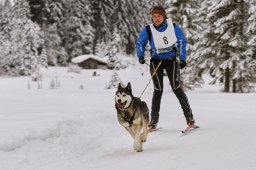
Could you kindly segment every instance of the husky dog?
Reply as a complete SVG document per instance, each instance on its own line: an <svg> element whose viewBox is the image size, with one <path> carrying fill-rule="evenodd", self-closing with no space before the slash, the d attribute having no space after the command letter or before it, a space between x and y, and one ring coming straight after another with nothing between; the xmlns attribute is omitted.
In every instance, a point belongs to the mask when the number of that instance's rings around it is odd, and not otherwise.
<svg viewBox="0 0 256 170"><path fill-rule="evenodd" d="M115 100L115 106L117 111L117 115L120 126L121 125L127 130L132 137L133 137L134 141L133 147L135 151L140 152L143 150L143 142L146 142L147 137L148 133L149 115L149 110L146 103L138 98L133 96L130 81L126 87L122 87L120 83L119 82L117 93L116 91ZM141 134L142 129L143 129L143 133Z"/></svg>

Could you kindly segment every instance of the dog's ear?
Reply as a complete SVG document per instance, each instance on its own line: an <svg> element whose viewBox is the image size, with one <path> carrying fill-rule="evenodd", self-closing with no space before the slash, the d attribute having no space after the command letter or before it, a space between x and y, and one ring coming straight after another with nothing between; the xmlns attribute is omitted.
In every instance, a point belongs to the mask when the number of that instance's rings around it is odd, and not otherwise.
<svg viewBox="0 0 256 170"><path fill-rule="evenodd" d="M132 93L131 84L132 83L128 82L127 87L126 87L129 92Z"/></svg>
<svg viewBox="0 0 256 170"><path fill-rule="evenodd" d="M118 85L118 89L119 91L122 87L121 83L119 83Z"/></svg>

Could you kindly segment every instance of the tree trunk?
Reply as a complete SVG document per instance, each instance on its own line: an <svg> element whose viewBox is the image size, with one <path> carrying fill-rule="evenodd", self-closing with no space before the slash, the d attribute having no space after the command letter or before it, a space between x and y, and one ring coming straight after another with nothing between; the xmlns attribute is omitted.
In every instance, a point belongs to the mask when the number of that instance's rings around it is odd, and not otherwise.
<svg viewBox="0 0 256 170"><path fill-rule="evenodd" d="M232 83L232 92L235 93L237 92L236 88L237 84L237 82L235 78Z"/></svg>
<svg viewBox="0 0 256 170"><path fill-rule="evenodd" d="M226 68L225 71L225 75L224 79L225 77L224 84L224 92L229 92L230 82L230 72L229 68Z"/></svg>
<svg viewBox="0 0 256 170"><path fill-rule="evenodd" d="M237 83L238 85L237 81L238 83L237 79L233 79L232 84L232 92L235 93L237 92ZM235 72L236 68L236 61L233 61L232 64L233 64L232 67L233 72Z"/></svg>

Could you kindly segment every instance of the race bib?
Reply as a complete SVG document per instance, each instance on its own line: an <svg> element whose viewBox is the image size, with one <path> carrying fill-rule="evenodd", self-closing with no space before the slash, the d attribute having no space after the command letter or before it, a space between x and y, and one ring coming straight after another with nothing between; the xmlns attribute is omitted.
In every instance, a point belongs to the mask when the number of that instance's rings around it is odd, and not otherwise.
<svg viewBox="0 0 256 170"><path fill-rule="evenodd" d="M170 18L168 19L167 20L167 27L165 31L164 32L160 32L156 30L156 28L152 25L154 24L150 24L150 28L152 33L153 38L156 50L158 54L165 53L172 50L173 46L176 44L177 40L176 35L175 33L173 24L171 18Z"/></svg>

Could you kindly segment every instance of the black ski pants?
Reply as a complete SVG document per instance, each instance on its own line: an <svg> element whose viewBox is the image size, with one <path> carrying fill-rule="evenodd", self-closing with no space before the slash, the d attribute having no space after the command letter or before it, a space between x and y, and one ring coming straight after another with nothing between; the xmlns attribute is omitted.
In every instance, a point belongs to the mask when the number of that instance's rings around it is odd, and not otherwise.
<svg viewBox="0 0 256 170"><path fill-rule="evenodd" d="M194 121L192 111L190 107L188 99L181 86L180 81L180 69L178 64L179 64L175 58L169 58L171 59L163 60L156 73L152 78L154 86L154 90L153 94L151 112L151 118L154 119L158 120L159 116L160 107L163 90L163 70L165 69L172 89L174 93L178 99L182 109L188 125L190 125L194 124ZM155 59L152 58L150 62L150 67L151 75L152 75L156 68L158 64L161 60Z"/></svg>

